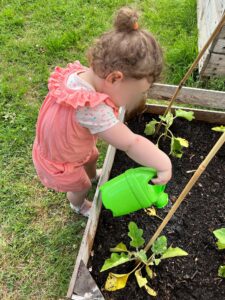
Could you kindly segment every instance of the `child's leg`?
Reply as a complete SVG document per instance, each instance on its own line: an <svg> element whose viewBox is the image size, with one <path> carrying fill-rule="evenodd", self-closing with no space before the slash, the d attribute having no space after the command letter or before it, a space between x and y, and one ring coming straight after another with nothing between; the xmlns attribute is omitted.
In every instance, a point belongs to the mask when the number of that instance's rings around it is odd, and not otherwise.
<svg viewBox="0 0 225 300"><path fill-rule="evenodd" d="M70 202L70 205L73 210L78 213L83 215L84 216L88 217L89 215L92 204L91 202L86 199L85 198L89 189L88 190L80 192L67 192L67 197Z"/></svg>
<svg viewBox="0 0 225 300"><path fill-rule="evenodd" d="M84 167L87 174L90 179L94 179L96 176L96 166L97 158L95 161L91 161L87 163L86 164Z"/></svg>
<svg viewBox="0 0 225 300"><path fill-rule="evenodd" d="M67 197L71 204L72 203L74 206L79 207L82 205L89 190L89 187L88 189L78 192L67 192Z"/></svg>
<svg viewBox="0 0 225 300"><path fill-rule="evenodd" d="M90 180L83 166L78 171L77 178L77 182L74 186L75 191L68 191L67 193L67 197L70 203L71 208L78 213L79 213L87 217L91 207L91 202L90 202L86 199L85 199L92 185Z"/></svg>
<svg viewBox="0 0 225 300"><path fill-rule="evenodd" d="M101 174L101 170L97 170L96 167L96 165L98 157L98 151L96 147L93 149L93 153L90 159L84 166L86 172L88 176L92 182L98 178Z"/></svg>
<svg viewBox="0 0 225 300"><path fill-rule="evenodd" d="M80 184L81 190L76 192L67 192L67 197L70 202L71 206L71 208L75 210L77 212L86 216L88 216L92 203L86 199L87 194L90 189L92 184L91 185L92 180L90 179L95 179L97 174L96 173L96 164L98 157L98 151L96 147L95 147L91 156L88 162L85 164L81 170L81 174L80 177L81 179Z"/></svg>

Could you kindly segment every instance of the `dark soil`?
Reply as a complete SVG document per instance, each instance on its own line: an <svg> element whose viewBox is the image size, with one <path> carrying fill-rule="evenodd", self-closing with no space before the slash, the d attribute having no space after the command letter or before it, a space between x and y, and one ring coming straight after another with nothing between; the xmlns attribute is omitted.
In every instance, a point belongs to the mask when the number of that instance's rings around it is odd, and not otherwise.
<svg viewBox="0 0 225 300"><path fill-rule="evenodd" d="M215 244L215 239L211 231L225 226L225 146L223 146L211 162L179 208L162 233L167 236L169 245L180 247L188 252L189 256L164 260L155 270L158 276L148 284L157 291L158 295L155 299L165 300L169 299L190 300L220 300L225 299L225 279L218 278L217 271L219 266L225 263L225 251L217 251ZM100 269L106 258L110 257L110 248L122 241L129 247L130 240L127 235L129 221L135 221L140 229L144 229L144 237L147 243L161 222L159 219L150 217L142 210L123 217L113 218L110 212L103 208L101 214L93 249L95 254L88 263L92 268L92 274L98 285L102 290L105 300L137 300L154 299L143 289L139 288L133 275L131 275L125 288L114 292L107 292L103 290L108 271L100 273ZM197 168L218 139L221 133L211 131L212 124L196 121L189 122L181 119L176 119L172 129L175 136L186 138L190 142L190 146L181 159L172 158L173 168L173 179L168 183L166 191L169 195L171 201L175 200L193 174L188 172ZM139 166L121 151L117 151L111 175L112 178L132 167ZM144 114L128 122L128 126L133 132L143 135L146 122L150 121L153 116ZM128 263L110 270L115 273L126 273L134 267ZM158 214L163 218L171 207L172 201L166 208L158 210ZM164 150L168 151L168 142L165 141Z"/></svg>

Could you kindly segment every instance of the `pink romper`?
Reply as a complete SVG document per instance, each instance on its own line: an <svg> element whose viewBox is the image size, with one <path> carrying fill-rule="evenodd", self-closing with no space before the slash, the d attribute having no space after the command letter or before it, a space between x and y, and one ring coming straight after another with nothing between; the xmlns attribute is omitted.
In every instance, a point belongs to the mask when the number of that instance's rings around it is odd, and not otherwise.
<svg viewBox="0 0 225 300"><path fill-rule="evenodd" d="M91 133L88 128L82 126L75 120L75 113L77 109L85 106L90 107L94 107L103 102L113 108L114 114L118 116L118 108L109 98L107 94L82 89L78 90L73 90L66 85L68 79L71 74L84 72L87 68L81 65L78 60L72 64L68 64L66 68L56 67L54 72L51 75L48 82L48 87L49 91L44 101L40 110L36 126L36 137L34 142L32 155L35 168L41 181L45 186L61 192L74 191L80 191L90 186L90 181L84 169L85 164L98 158L98 151L96 147L96 136Z"/></svg>

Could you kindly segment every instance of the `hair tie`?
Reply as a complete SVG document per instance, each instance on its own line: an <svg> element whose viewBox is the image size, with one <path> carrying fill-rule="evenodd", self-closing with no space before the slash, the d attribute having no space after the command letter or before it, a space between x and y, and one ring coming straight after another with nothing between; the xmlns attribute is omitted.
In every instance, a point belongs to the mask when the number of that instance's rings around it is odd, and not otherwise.
<svg viewBox="0 0 225 300"><path fill-rule="evenodd" d="M133 30L138 30L139 26L139 25L137 21L135 21L133 25Z"/></svg>

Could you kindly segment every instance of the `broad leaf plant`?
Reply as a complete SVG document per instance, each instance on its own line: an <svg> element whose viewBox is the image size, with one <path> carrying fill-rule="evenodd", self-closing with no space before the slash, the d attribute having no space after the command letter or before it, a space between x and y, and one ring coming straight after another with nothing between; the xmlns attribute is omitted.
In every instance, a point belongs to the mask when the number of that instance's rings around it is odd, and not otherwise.
<svg viewBox="0 0 225 300"><path fill-rule="evenodd" d="M192 111L188 111L188 112L181 109L177 109L176 111L175 109L175 116L169 111L166 115L165 117L161 115L159 117L162 121L162 126L164 126L164 132L158 137L157 144L155 145L159 146L159 143L162 137L164 137L170 139L170 154L175 157L180 158L181 158L183 154L183 150L184 146L185 148L189 147L189 143L186 139L179 137L175 137L170 128L176 118L183 118L189 121L192 121L195 117L194 118L194 113ZM160 123L161 122L154 119L147 124L146 125L144 133L147 135L152 135L154 134L156 129L156 125Z"/></svg>
<svg viewBox="0 0 225 300"><path fill-rule="evenodd" d="M129 250L125 244L121 242L113 248L109 249L112 253L110 258L106 259L101 269L101 272L131 261L135 261L139 262L134 269L130 272L125 274L121 274L109 273L105 285L105 289L108 291L115 291L121 289L125 287L129 276L134 273L139 287L144 288L149 295L153 296L157 296L157 292L149 286L149 280L153 279L156 275L152 267L157 266L166 259L171 258L178 256L185 256L189 254L182 249L177 247L173 248L172 246L168 247L167 244L167 240L166 236L160 236L154 243L151 248L151 254L148 258L146 251L140 248L144 245L145 241L143 237L143 230L138 228L135 222L130 222L128 226L129 231L128 234L131 240L130 242L130 246L133 250ZM142 274L142 269L145 268L146 274L146 278Z"/></svg>

